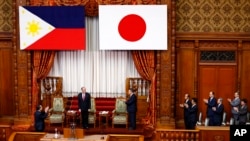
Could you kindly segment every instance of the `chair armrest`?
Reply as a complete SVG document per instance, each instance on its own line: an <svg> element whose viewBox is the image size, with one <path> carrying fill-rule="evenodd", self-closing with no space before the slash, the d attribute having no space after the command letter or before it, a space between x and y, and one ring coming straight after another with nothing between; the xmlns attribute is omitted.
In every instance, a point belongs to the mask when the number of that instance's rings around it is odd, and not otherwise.
<svg viewBox="0 0 250 141"><path fill-rule="evenodd" d="M48 113L51 113L53 110L53 108L50 108L48 111Z"/></svg>
<svg viewBox="0 0 250 141"><path fill-rule="evenodd" d="M96 110L88 109L88 112L92 113L96 113Z"/></svg>

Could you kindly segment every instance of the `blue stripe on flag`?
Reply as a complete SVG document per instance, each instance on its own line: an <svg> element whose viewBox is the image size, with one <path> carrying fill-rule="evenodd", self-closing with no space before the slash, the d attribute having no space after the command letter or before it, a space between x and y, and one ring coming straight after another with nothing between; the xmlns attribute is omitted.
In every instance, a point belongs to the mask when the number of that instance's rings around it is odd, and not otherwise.
<svg viewBox="0 0 250 141"><path fill-rule="evenodd" d="M45 21L57 28L85 28L85 13L84 6L22 6L26 9L32 13L36 15Z"/></svg>

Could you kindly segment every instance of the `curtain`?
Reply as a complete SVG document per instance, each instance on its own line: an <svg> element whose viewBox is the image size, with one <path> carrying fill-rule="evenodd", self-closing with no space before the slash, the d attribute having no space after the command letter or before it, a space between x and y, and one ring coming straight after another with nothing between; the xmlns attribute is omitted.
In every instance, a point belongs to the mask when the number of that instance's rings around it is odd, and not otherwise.
<svg viewBox="0 0 250 141"><path fill-rule="evenodd" d="M66 97L70 97L76 95L81 92L80 87L85 86L88 92L90 92L93 97L113 97L126 96L125 88L126 82L126 78L131 77L141 77L137 71L132 58L131 51L105 50L99 50L99 34L98 17L86 17L86 35L87 33L86 42L86 50L68 51L59 51L55 58L54 64L48 76L59 76L63 77L63 95Z"/></svg>
<svg viewBox="0 0 250 141"><path fill-rule="evenodd" d="M155 63L155 52L153 51L132 51L133 59L136 66L137 70L142 78L149 80L151 82L149 98L149 108L147 112L147 116L142 120L143 122L146 126L145 128L150 128L152 129L156 123L156 110L155 112L156 104L156 77L155 68L156 70Z"/></svg>
<svg viewBox="0 0 250 141"><path fill-rule="evenodd" d="M53 64L54 58L56 53L53 51L34 51L33 54L33 59L32 57L33 62L33 66L32 81L32 113L34 113L36 109L35 109L37 104L38 104L39 85L37 84L41 83L39 81L47 76ZM33 122L34 118L32 115L32 120Z"/></svg>

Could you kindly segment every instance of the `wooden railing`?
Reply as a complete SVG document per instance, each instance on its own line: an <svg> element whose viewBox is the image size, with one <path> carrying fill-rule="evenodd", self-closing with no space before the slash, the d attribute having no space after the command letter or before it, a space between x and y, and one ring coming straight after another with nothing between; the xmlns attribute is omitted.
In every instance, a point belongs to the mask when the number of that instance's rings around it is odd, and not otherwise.
<svg viewBox="0 0 250 141"><path fill-rule="evenodd" d="M51 107L52 105L51 106L52 101L51 101L54 96L62 96L62 77L49 77L51 76L47 77L41 80L40 89L41 87L41 94L42 104L45 108L47 106Z"/></svg>
<svg viewBox="0 0 250 141"><path fill-rule="evenodd" d="M189 130L173 129L156 129L156 139L154 140L159 141L199 141L200 137L200 135L199 130Z"/></svg>
<svg viewBox="0 0 250 141"><path fill-rule="evenodd" d="M149 95L150 85L150 81L146 80L142 78L127 78L126 81L126 92L131 88L135 90L137 95L140 96L147 96Z"/></svg>

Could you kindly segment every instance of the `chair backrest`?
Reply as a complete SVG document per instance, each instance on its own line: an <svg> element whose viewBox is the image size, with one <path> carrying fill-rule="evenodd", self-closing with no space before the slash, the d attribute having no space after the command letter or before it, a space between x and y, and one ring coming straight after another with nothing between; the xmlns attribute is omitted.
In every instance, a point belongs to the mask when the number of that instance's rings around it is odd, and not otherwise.
<svg viewBox="0 0 250 141"><path fill-rule="evenodd" d="M206 118L205 121L204 125L207 126L209 125L209 118Z"/></svg>
<svg viewBox="0 0 250 141"><path fill-rule="evenodd" d="M200 112L199 115L198 120L196 124L198 125L202 125L202 112Z"/></svg>
<svg viewBox="0 0 250 141"><path fill-rule="evenodd" d="M230 118L230 125L234 125L234 118Z"/></svg>
<svg viewBox="0 0 250 141"><path fill-rule="evenodd" d="M95 102L95 98L93 97L91 97L91 106L89 112L96 112L96 107L95 104L96 106Z"/></svg>
<svg viewBox="0 0 250 141"><path fill-rule="evenodd" d="M64 104L63 97L56 96L54 97L53 98L53 103L52 107L54 112L60 112L64 111Z"/></svg>
<svg viewBox="0 0 250 141"><path fill-rule="evenodd" d="M115 109L116 113L126 113L127 111L127 106L125 102L126 99L124 98L116 98L116 100Z"/></svg>
<svg viewBox="0 0 250 141"><path fill-rule="evenodd" d="M198 121L201 123L202 123L202 112L200 112L199 115Z"/></svg>
<svg viewBox="0 0 250 141"><path fill-rule="evenodd" d="M226 125L226 114L227 116L226 112L223 112L222 123L222 125Z"/></svg>

